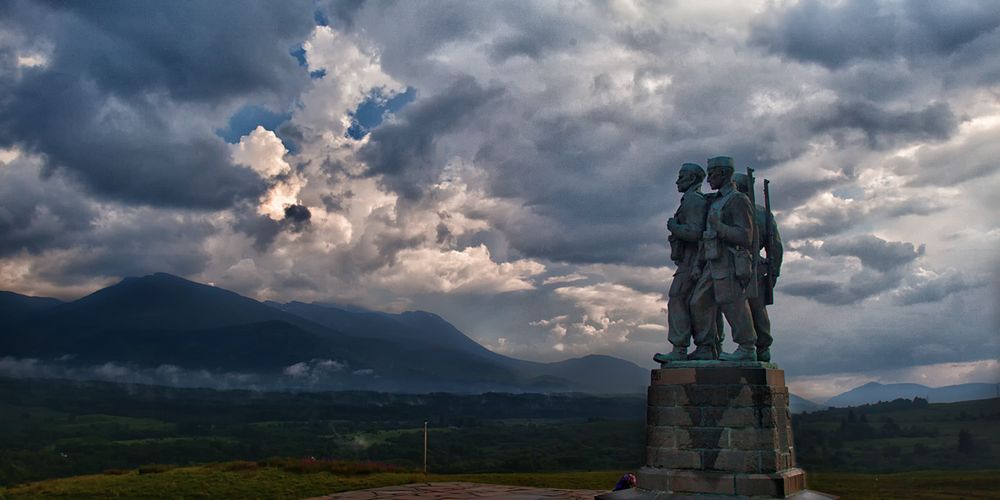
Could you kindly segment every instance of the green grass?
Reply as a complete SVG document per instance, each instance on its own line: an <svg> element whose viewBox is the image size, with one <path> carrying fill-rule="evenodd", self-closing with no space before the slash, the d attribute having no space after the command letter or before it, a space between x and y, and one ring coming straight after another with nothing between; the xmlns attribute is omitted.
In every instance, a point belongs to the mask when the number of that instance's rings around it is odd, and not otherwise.
<svg viewBox="0 0 1000 500"><path fill-rule="evenodd" d="M984 470L982 471L923 471L876 475L851 473L807 473L807 481L810 489L840 495L844 500L865 499L910 499L914 500L947 499L1000 499L1000 470Z"/></svg>
<svg viewBox="0 0 1000 500"><path fill-rule="evenodd" d="M454 481L560 488L609 490L620 476L622 472L572 472L568 473L427 475L417 472L380 472L369 474L300 473L273 467L254 467L252 463L231 462L231 463L176 468L157 473L140 474L134 470L126 473L90 475L50 480L16 486L0 492L0 498L21 499L44 498L226 498L295 499L346 491L419 482ZM241 470L241 464L250 464Z"/></svg>
<svg viewBox="0 0 1000 500"><path fill-rule="evenodd" d="M295 499L353 490L420 482L468 482L571 489L609 490L624 471L460 474L424 474L417 472L334 473L289 470L290 461L277 463L232 462L176 468L162 467L148 467L145 473L131 471L48 480L0 490L0 498L21 499L34 498L198 498ZM930 499L1000 498L996 486L1000 471L926 471L879 475L844 473L809 473L808 482L811 489L839 495L845 499L884 499L903 498L919 500Z"/></svg>

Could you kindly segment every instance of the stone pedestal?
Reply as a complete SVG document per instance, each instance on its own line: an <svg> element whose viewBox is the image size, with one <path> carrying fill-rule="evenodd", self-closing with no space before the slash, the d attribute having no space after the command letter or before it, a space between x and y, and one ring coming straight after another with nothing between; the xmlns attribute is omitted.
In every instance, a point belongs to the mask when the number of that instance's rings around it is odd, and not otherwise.
<svg viewBox="0 0 1000 500"><path fill-rule="evenodd" d="M796 467L788 395L783 372L771 363L746 362L675 362L652 372L647 403L645 466L637 472L638 488L597 498L697 498L708 495L720 495L734 497L796 498L836 498L806 490L805 472Z"/></svg>

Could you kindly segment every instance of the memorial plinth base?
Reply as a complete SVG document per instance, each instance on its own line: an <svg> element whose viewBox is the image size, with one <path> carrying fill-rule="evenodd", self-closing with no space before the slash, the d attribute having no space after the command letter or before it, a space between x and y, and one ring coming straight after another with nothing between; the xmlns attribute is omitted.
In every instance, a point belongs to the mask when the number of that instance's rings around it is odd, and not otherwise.
<svg viewBox="0 0 1000 500"><path fill-rule="evenodd" d="M784 372L771 363L743 362L697 362L670 363L652 372L647 402L646 451L645 464L637 473L638 488L601 495L598 499L605 499L764 498L828 499L837 497L806 490L805 472L795 466L794 446Z"/></svg>

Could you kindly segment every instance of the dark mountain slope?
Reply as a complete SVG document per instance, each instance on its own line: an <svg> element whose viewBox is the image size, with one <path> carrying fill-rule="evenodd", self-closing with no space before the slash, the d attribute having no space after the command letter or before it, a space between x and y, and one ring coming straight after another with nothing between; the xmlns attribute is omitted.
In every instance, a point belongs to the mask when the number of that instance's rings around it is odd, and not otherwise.
<svg viewBox="0 0 1000 500"><path fill-rule="evenodd" d="M71 378L92 372L105 377L99 368L108 362L128 370L188 370L205 380L205 373L253 374L255 387L273 382L283 387L295 387L301 382L311 388L364 388L404 392L425 391L481 392L488 391L576 391L610 393L640 392L648 381L648 373L634 364L606 356L593 356L547 364L514 359L487 350L437 315L420 311L397 314L347 310L312 304L265 304L227 290L192 282L175 276L159 273L138 278L129 278L73 302L57 304L49 301L24 300L13 294L6 296L9 303L26 302L32 307L12 307L15 311L38 308L20 323L0 331L1 355L34 359Z"/></svg>
<svg viewBox="0 0 1000 500"><path fill-rule="evenodd" d="M24 319L52 308L64 303L56 298L27 296L7 291L0 291L0 322L4 323L19 322Z"/></svg>

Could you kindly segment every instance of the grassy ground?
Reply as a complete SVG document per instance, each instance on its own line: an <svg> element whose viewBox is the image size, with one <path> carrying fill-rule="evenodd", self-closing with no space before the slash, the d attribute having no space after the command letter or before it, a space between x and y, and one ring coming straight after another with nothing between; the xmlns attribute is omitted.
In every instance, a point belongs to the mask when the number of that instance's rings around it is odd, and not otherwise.
<svg viewBox="0 0 1000 500"><path fill-rule="evenodd" d="M535 486L540 487L583 489L610 489L620 476L620 472L573 472L569 473L430 475L414 472L383 472L368 474L297 473L276 468L255 468L244 470L226 470L225 466L212 465L177 468L158 473L139 474L135 471L119 474L90 475L43 481L0 490L0 498L20 499L35 498L172 498L295 499L353 490L420 482L455 481Z"/></svg>
<svg viewBox="0 0 1000 500"><path fill-rule="evenodd" d="M924 471L877 475L850 473L807 473L807 481L810 489L840 495L844 500L863 499L910 499L915 500L1000 499L1000 471L994 470L985 471Z"/></svg>
<svg viewBox="0 0 1000 500"><path fill-rule="evenodd" d="M608 490L621 475L620 471L543 473L502 473L484 474L426 475L416 472L376 472L368 474L296 471L281 467L261 466L246 461L178 468L157 471L155 467L144 469L144 473L132 471L49 480L0 490L0 498L20 499L26 498L229 498L294 499L352 490L419 482L456 481L558 488ZM810 488L839 495L846 499L945 499L1000 498L998 490L1000 471L943 472L929 471L879 475L844 473L815 473L808 476Z"/></svg>

